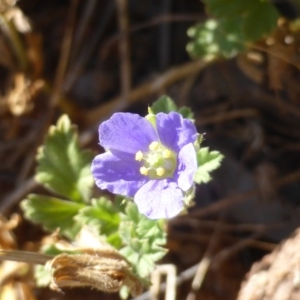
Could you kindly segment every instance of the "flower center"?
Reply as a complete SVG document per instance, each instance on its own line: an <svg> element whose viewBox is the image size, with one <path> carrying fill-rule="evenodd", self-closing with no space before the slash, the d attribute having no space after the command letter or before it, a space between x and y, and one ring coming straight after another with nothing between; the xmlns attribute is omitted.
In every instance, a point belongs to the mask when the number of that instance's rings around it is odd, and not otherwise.
<svg viewBox="0 0 300 300"><path fill-rule="evenodd" d="M138 151L135 156L136 160L144 163L140 169L140 173L151 178L156 179L163 179L167 178L172 177L174 173L177 166L177 157L175 153L158 142L154 141L149 146L149 151L147 152Z"/></svg>

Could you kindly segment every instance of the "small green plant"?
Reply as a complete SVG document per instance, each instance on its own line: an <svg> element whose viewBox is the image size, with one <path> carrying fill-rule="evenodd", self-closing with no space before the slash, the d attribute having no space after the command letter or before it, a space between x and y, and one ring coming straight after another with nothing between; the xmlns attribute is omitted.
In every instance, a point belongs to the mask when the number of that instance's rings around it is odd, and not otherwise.
<svg viewBox="0 0 300 300"><path fill-rule="evenodd" d="M85 285L95 286L95 282L89 282L95 273L86 274L85 268L91 272L95 269L103 271L99 276L97 286L106 291L118 291L123 284L122 297L128 296L128 291L134 293L140 292L140 286L149 287L149 276L156 264L167 252L165 225L167 218L175 216L190 205L194 197L195 183L206 183L211 179L210 172L218 168L223 157L218 151L210 151L201 147L202 136L198 134L194 125L193 114L189 108L185 107L179 109L170 98L163 96L149 108L149 115L145 118L128 113L117 113L110 119L100 125L100 142L107 151L93 159L92 151L80 149L77 131L65 114L50 129L43 146L38 150L36 180L49 191L48 195L30 194L22 201L21 205L27 219L42 225L45 230L52 232L59 230L59 235L70 242L76 241L83 228L88 227L97 235L97 247L88 244L75 248L76 252L67 252L55 243L43 247L42 251L55 257L48 266L55 271L50 272L40 265L36 270L39 284L45 285L51 283L57 288L62 273L71 278L72 286ZM92 191L94 180L100 189L107 189L116 195L112 197L105 196L93 197ZM102 282L110 279L111 290L105 290L106 283ZM70 268L64 265L72 264L73 273L69 274ZM103 261L98 256L105 257L111 262ZM146 194L140 191L146 186ZM75 282L77 277L84 282ZM91 258L93 251L98 254ZM95 261L102 265L97 267ZM152 167L157 172L152 173ZM143 163L140 159L146 158ZM147 166L149 171L144 171Z"/></svg>
<svg viewBox="0 0 300 300"><path fill-rule="evenodd" d="M219 58L231 58L241 51L245 50L248 44L255 42L268 35L276 28L279 14L273 4L266 0L203 0L206 7L207 13L213 17L205 22L191 27L188 31L188 35L191 39L187 46L187 50L192 58L202 58L208 60Z"/></svg>

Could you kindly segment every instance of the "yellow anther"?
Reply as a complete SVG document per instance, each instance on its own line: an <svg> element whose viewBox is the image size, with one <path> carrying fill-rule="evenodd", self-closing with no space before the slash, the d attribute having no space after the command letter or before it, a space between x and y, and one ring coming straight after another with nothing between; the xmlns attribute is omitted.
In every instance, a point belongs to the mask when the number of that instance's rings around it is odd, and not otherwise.
<svg viewBox="0 0 300 300"><path fill-rule="evenodd" d="M140 161L142 161L143 157L143 153L140 151L138 151L135 156L135 160Z"/></svg>
<svg viewBox="0 0 300 300"><path fill-rule="evenodd" d="M152 142L149 146L149 149L153 151L157 150L159 145L160 144L156 141Z"/></svg>
<svg viewBox="0 0 300 300"><path fill-rule="evenodd" d="M164 175L165 173L165 171L163 167L160 167L156 169L156 172L157 176L161 176L160 177Z"/></svg>
<svg viewBox="0 0 300 300"><path fill-rule="evenodd" d="M140 168L140 173L143 175L147 176L148 174L148 168L147 168L143 166L143 167Z"/></svg>
<svg viewBox="0 0 300 300"><path fill-rule="evenodd" d="M167 149L163 151L163 158L170 158L172 153L169 149Z"/></svg>

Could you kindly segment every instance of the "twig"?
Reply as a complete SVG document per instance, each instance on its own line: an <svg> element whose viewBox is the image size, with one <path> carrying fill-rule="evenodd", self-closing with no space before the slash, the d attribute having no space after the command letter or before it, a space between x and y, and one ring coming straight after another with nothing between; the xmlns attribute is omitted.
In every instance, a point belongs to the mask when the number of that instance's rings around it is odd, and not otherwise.
<svg viewBox="0 0 300 300"><path fill-rule="evenodd" d="M219 221L215 220L205 220L190 218L190 215L179 218L175 218L171 219L168 223L169 227L176 226L184 226L185 228L188 226L193 230L197 232L202 228L208 229L212 229L219 225ZM256 232L259 230L266 230L279 228L285 225L287 222L283 222L268 224L255 224L249 223L235 224L223 223L221 228L222 232L226 232L230 231L235 232Z"/></svg>
<svg viewBox="0 0 300 300"><path fill-rule="evenodd" d="M57 69L54 83L54 87L52 95L49 101L48 109L42 119L38 127L38 131L36 134L37 138L34 144L34 150L38 147L52 119L54 113L54 109L59 101L61 97L62 91L62 86L68 63L71 48L73 32L76 12L78 0L72 0L69 10L69 13L62 45L62 50ZM30 154L22 167L22 170L20 174L16 183L18 187L22 182L23 182L31 168L34 162L35 158L35 152Z"/></svg>
<svg viewBox="0 0 300 300"><path fill-rule="evenodd" d="M151 19L148 21L141 24L133 25L130 29L130 34L141 31L141 30L148 29L152 27L160 25L164 23L181 22L197 22L203 21L207 18L201 15L197 14L192 15L190 14L174 14L170 15L160 15ZM116 34L110 38L106 41L106 47L110 47L120 39L120 34Z"/></svg>
<svg viewBox="0 0 300 300"><path fill-rule="evenodd" d="M205 17L204 18L202 14L163 14L165 15L160 15L155 17L144 23L132 26L131 30L129 31L132 33L142 30L157 26L163 23L184 22L192 22L199 21L199 22L203 21L208 18Z"/></svg>
<svg viewBox="0 0 300 300"><path fill-rule="evenodd" d="M195 274L199 266L199 264L197 264L179 274L176 279L176 284L179 285L184 282L190 280ZM151 296L149 291L146 292L135 298L133 299L136 300L146 300L150 299ZM160 286L160 292L164 292L166 289L166 283L162 283Z"/></svg>
<svg viewBox="0 0 300 300"><path fill-rule="evenodd" d="M159 46L160 49L159 54L159 62L161 70L166 70L169 65L170 60L170 56L171 50L170 52L171 38L171 27L169 22L164 22L162 26L161 27L160 39ZM161 9L163 13L167 15L170 14L172 2L171 0L163 0L161 5L163 5Z"/></svg>
<svg viewBox="0 0 300 300"><path fill-rule="evenodd" d="M252 197L258 196L260 192L259 189L253 189L253 190L246 192L240 194L227 196L215 203L210 205L206 208L202 208L192 212L189 213L190 217L201 217L227 209L232 206L240 203ZM300 179L300 170L298 170L294 172L279 179L274 182L274 184L276 188L280 188L289 183L296 181Z"/></svg>
<svg viewBox="0 0 300 300"><path fill-rule="evenodd" d="M203 282L208 270L211 265L211 258L209 254L205 255L204 256L200 262L196 273L192 282L192 288L188 295L186 299L189 300L195 300L196 298L196 293L200 288Z"/></svg>
<svg viewBox="0 0 300 300"><path fill-rule="evenodd" d="M213 258L211 267L214 268L218 267L219 265L227 259L234 254L235 254L252 243L254 239L256 239L261 236L264 232L263 231L252 234L249 238L247 238L243 239L232 246L224 249L221 251Z"/></svg>
<svg viewBox="0 0 300 300"><path fill-rule="evenodd" d="M4 33L6 39L8 39L14 51L14 54L16 54L19 65L19 66L22 70L26 70L28 66L28 61L25 48L19 35L13 26L4 16L1 12L0 17L0 24L1 32Z"/></svg>
<svg viewBox="0 0 300 300"><path fill-rule="evenodd" d="M224 112L217 114L212 115L214 116L206 117L202 117L198 119L197 118L196 124L197 126L201 126L229 121L236 119L243 118L256 118L260 116L259 112L255 109L248 108L244 109L238 109L226 112L225 114Z"/></svg>
<svg viewBox="0 0 300 300"><path fill-rule="evenodd" d="M127 103L127 99L131 88L131 69L130 56L129 33L128 8L128 0L116 0L117 4L118 15L119 25L120 38L119 42L119 46L121 65L120 71L121 87L122 102Z"/></svg>
<svg viewBox="0 0 300 300"><path fill-rule="evenodd" d="M222 222L219 222L217 226L215 228L204 255L199 264L199 266L193 280L191 285L191 289L188 295L186 300L195 300L197 291L199 290L202 285L203 282L209 268L211 264L211 259L212 257L220 237L221 232ZM222 212L218 220L222 220L223 214Z"/></svg>
<svg viewBox="0 0 300 300"><path fill-rule="evenodd" d="M189 62L178 67L173 68L160 75L153 80L138 87L130 92L128 96L128 104L132 104L138 100L158 92L163 88L167 87L184 78L195 72L201 71L208 64L200 60L198 61ZM116 111L125 109L127 105L121 103L121 99L118 95L118 97L111 99L108 103L97 108L87 112L84 117L84 122L86 126L90 126L91 124L95 124L102 120L108 115Z"/></svg>
<svg viewBox="0 0 300 300"><path fill-rule="evenodd" d="M203 234L193 234L176 232L174 233L170 233L168 236L170 240L178 240L182 243L189 242L189 243L198 244L202 244L200 245L207 244L211 239L211 233ZM276 245L272 243L259 241L257 240L249 240L249 247L260 249L266 251L272 251ZM241 240L241 239L236 237L224 234L223 233L219 240L225 241L223 242L235 243ZM170 250L172 250L172 247L170 247Z"/></svg>
<svg viewBox="0 0 300 300"><path fill-rule="evenodd" d="M96 31L89 42L85 47L81 54L70 68L66 77L63 88L65 92L69 92L78 79L79 76L82 72L84 66L90 58L96 46L104 31L106 25L111 17L114 10L114 1L108 1L108 6L104 12Z"/></svg>
<svg viewBox="0 0 300 300"><path fill-rule="evenodd" d="M33 177L31 177L18 186L19 187L3 199L0 203L0 210L1 214L6 214L10 208L18 203L18 202L35 188L39 185L35 182Z"/></svg>
<svg viewBox="0 0 300 300"><path fill-rule="evenodd" d="M78 4L78 0L72 0L70 7L69 12L67 23L63 40L61 53L57 69L54 84L54 88L50 103L50 107L54 107L59 100L61 96L64 79L66 73L69 60L74 28L76 12ZM50 121L53 114L50 114Z"/></svg>
<svg viewBox="0 0 300 300"><path fill-rule="evenodd" d="M172 264L163 264L165 265L160 265L152 272L151 277L151 282L152 284L150 288L151 300L158 300L159 298L160 289L161 283L161 279L162 275L166 274L166 287L165 300L175 300L176 298L176 266Z"/></svg>
<svg viewBox="0 0 300 300"><path fill-rule="evenodd" d="M211 267L215 267L231 255L235 253L243 248L248 245L249 241L254 239L258 237L262 232L258 233L256 233L252 235L248 238L242 240L235 245L222 251L213 258L211 258L211 263L212 263ZM198 270L199 270L200 263L199 263L195 265L179 274L179 275L176 279L176 284L179 285L186 281L187 281L193 278ZM150 299L150 292L148 291L133 299L136 300L146 300ZM160 292L162 292L166 290L166 285L167 284L163 283L160 286ZM203 267L204 269L205 265L203 262Z"/></svg>
<svg viewBox="0 0 300 300"><path fill-rule="evenodd" d="M192 88L195 84L198 78L199 74L195 73L187 77L180 90L177 103L178 107L184 106L187 105L188 97L189 94Z"/></svg>
<svg viewBox="0 0 300 300"><path fill-rule="evenodd" d="M97 0L90 0L85 2L85 7L83 13L83 15L80 20L77 28L78 28L75 35L74 34L74 39L72 51L70 60L70 64L71 62L73 63L77 57L84 39L88 26L89 22L91 19L91 15L96 12L95 7L97 3Z"/></svg>
<svg viewBox="0 0 300 300"><path fill-rule="evenodd" d="M15 186L18 186L28 178L28 175L31 170L33 166L36 155L36 149L38 145L37 141L35 141L37 135L39 134L40 130L39 126L34 126L31 130L28 135L29 140L33 142L27 145L27 149L30 149L25 157L25 159L21 167L20 166L20 170L16 179ZM36 119L36 125L37 125L42 122L41 121L41 120L42 115L37 121ZM24 155L24 151L23 150L22 155Z"/></svg>
<svg viewBox="0 0 300 300"><path fill-rule="evenodd" d="M14 250L8 250L0 249L0 261L5 260L7 260L19 262L23 262L33 264L38 264L43 265L48 261L54 258L52 257L54 256L39 253L35 252L24 251Z"/></svg>

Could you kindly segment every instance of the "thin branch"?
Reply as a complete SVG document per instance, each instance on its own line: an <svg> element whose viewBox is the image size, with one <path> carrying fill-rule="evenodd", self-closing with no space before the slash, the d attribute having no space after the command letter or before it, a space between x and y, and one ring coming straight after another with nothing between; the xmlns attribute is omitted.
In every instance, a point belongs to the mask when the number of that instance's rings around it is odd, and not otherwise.
<svg viewBox="0 0 300 300"><path fill-rule="evenodd" d="M189 213L190 217L200 217L222 211L222 210L227 209L232 206L243 202L247 200L252 197L258 196L260 192L259 189L253 189L250 191L246 192L235 195L232 195L225 197L217 202L212 204L205 208L202 208L192 212ZM300 170L298 170L294 172L279 179L274 182L274 186L277 188L280 188L288 184L299 180L300 178Z"/></svg>
<svg viewBox="0 0 300 300"><path fill-rule="evenodd" d="M128 103L126 104L121 102L121 97L119 96L110 100L106 104L94 109L87 112L84 117L84 122L86 126L97 124L107 116L117 111L124 110L128 104L131 104L147 96L155 94L163 88L165 88L186 77L193 73L201 71L207 64L207 63L200 60L186 63L178 67L175 67L158 76L153 80L147 83L141 85L135 89L131 91L128 97Z"/></svg>
<svg viewBox="0 0 300 300"><path fill-rule="evenodd" d="M120 58L121 62L120 73L121 85L121 89L122 101L126 104L131 87L131 70L130 53L129 32L128 9L128 0L116 0L117 4L118 15L119 27L120 36L119 45Z"/></svg>
<svg viewBox="0 0 300 300"><path fill-rule="evenodd" d="M53 257L53 256L40 253L36 252L23 251L15 250L8 250L0 249L0 261L6 260L34 264L38 264L43 265L48 261L54 258Z"/></svg>
<svg viewBox="0 0 300 300"><path fill-rule="evenodd" d="M82 45L87 34L86 35L88 27L88 26L92 18L91 16L96 13L96 9L97 0L88 0L90 1L86 1L83 13L78 23L76 34L75 33L74 38L72 50L70 61L73 63L76 59L80 50L80 48Z"/></svg>
<svg viewBox="0 0 300 300"><path fill-rule="evenodd" d="M96 47L97 44L102 36L104 30L114 11L115 6L113 1L108 1L107 4L108 5L106 9L103 13L103 15L100 20L100 24L97 25L96 31L91 38L88 44L87 44L82 52L69 69L65 79L63 88L65 92L70 91L78 79L83 70L86 63L87 63Z"/></svg>
<svg viewBox="0 0 300 300"><path fill-rule="evenodd" d="M211 237L204 255L199 264L199 266L191 284L191 289L187 297L187 300L195 300L196 298L196 294L199 290L201 287L205 277L211 265L212 260L213 252L215 252L216 247L220 239L222 224L222 222L219 222L218 225L214 229L213 235ZM222 212L219 218L219 221L221 221L223 216Z"/></svg>

